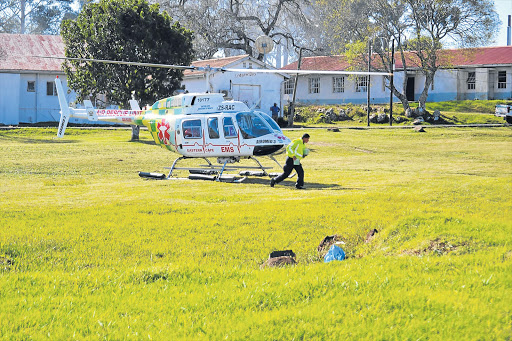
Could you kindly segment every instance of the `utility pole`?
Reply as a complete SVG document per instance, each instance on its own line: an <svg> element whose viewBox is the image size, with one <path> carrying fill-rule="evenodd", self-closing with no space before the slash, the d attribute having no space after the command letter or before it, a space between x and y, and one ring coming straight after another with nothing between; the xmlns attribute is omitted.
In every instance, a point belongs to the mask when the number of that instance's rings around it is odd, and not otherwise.
<svg viewBox="0 0 512 341"><path fill-rule="evenodd" d="M369 40L368 45L368 64L367 69L368 73L367 80L367 126L370 126L370 74L369 74L371 67L371 43Z"/></svg>
<svg viewBox="0 0 512 341"><path fill-rule="evenodd" d="M394 39L392 39L391 51L390 70L391 74L390 79L390 111L389 120L390 126L392 126L393 116L393 97L394 77Z"/></svg>
<svg viewBox="0 0 512 341"><path fill-rule="evenodd" d="M292 102L290 106L289 112L288 123L288 127L292 127L293 125L295 106L295 102L297 89L298 79L298 74L296 74L294 84L294 86L292 98ZM301 64L302 52L302 48L300 48L299 52L299 56L297 70L300 70Z"/></svg>

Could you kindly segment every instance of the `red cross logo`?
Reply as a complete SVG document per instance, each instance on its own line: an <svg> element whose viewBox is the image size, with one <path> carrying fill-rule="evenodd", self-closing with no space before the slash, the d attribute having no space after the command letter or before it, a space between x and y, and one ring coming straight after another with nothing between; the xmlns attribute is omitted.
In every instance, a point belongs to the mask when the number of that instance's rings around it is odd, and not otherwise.
<svg viewBox="0 0 512 341"><path fill-rule="evenodd" d="M168 145L169 143L170 135L168 131L170 128L170 124L163 119L162 121L157 123L158 136L159 140L163 142L164 144Z"/></svg>

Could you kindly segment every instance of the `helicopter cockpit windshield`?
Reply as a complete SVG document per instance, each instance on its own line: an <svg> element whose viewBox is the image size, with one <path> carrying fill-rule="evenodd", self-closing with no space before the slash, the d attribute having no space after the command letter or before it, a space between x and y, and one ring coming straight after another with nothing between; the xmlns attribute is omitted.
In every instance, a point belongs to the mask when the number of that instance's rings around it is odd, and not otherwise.
<svg viewBox="0 0 512 341"><path fill-rule="evenodd" d="M279 126L268 114L262 112L258 112L272 128L274 131L275 132L282 133L282 131Z"/></svg>
<svg viewBox="0 0 512 341"><path fill-rule="evenodd" d="M267 122L259 115L252 112L241 112L236 115L236 119L242 135L243 139L251 139L270 134L274 132Z"/></svg>

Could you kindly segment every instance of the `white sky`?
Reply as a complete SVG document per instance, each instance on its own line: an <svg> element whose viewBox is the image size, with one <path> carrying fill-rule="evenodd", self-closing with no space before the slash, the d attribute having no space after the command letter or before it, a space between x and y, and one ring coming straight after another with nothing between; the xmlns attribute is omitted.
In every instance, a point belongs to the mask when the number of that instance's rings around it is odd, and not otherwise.
<svg viewBox="0 0 512 341"><path fill-rule="evenodd" d="M495 46L506 46L507 42L507 35L508 15L512 15L512 0L494 0L497 13L498 13L501 21L501 27L500 25L499 35L497 36Z"/></svg>

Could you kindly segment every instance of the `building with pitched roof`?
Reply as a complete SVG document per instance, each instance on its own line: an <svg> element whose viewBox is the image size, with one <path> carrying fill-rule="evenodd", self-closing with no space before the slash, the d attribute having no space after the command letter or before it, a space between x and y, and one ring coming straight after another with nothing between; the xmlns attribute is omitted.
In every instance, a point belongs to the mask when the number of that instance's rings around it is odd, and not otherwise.
<svg viewBox="0 0 512 341"><path fill-rule="evenodd" d="M60 118L60 109L54 82L55 76L61 78L65 90L68 103L75 102L76 94L67 88L66 76L61 67L62 61L57 59L50 59L34 57L64 56L64 44L60 36L40 35L0 34L0 124L15 125L21 123L58 122ZM209 66L213 68L227 67L232 68L247 69L247 72L211 72L208 78L204 71L197 71L185 70L182 84L188 92L225 92L226 97L245 102L249 106L268 112L273 103L281 103L281 91L284 81L288 76L284 74L256 74L249 70L259 68L273 68L264 63L247 55L193 62L195 66ZM71 118L70 123L90 123L92 122ZM207 77L209 81L206 86Z"/></svg>
<svg viewBox="0 0 512 341"><path fill-rule="evenodd" d="M63 81L66 91L65 73L61 70L61 60L37 58L32 56L64 56L64 45L60 36L42 35L0 34L0 123L9 125L23 123L31 123L51 121L58 121L60 117L58 100L54 82L55 77L59 76ZM68 101L74 101L74 93L67 93Z"/></svg>
<svg viewBox="0 0 512 341"><path fill-rule="evenodd" d="M242 55L222 58L198 61L193 62L192 65L199 67L224 68L247 69L247 72L231 72L213 71L207 76L204 71L199 71L185 70L182 84L188 92L202 92L207 91L224 93L226 97L246 103L249 108L255 108L270 114L270 108L276 102L282 109L281 100L281 95L284 82L289 76L281 73L276 69L246 54ZM277 73L259 73L251 72L251 69L275 69Z"/></svg>
<svg viewBox="0 0 512 341"><path fill-rule="evenodd" d="M439 57L441 64L446 66L437 71L427 99L431 102L475 99L484 100L512 98L512 46L465 49L441 50ZM368 81L367 77L320 75L301 75L298 79L296 102L304 104L321 104L366 103L367 99ZM404 75L404 68L400 56L395 53L395 63L394 84L402 92L405 76L406 92L407 98L411 101L417 101L423 89L425 79L413 54L408 54L406 60L408 72ZM350 65L343 56L323 56L302 58L301 70L347 71ZM384 76L371 76L370 81L370 102L380 104L389 102L390 91L384 87L387 81ZM293 90L293 80L285 82L283 100L291 101ZM297 69L298 63L294 62L281 69Z"/></svg>

